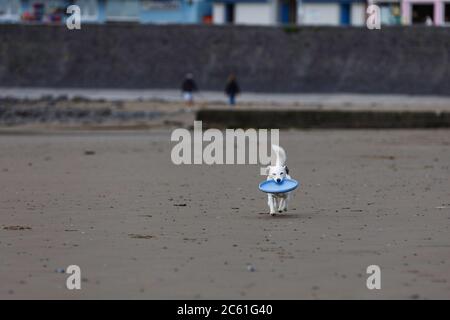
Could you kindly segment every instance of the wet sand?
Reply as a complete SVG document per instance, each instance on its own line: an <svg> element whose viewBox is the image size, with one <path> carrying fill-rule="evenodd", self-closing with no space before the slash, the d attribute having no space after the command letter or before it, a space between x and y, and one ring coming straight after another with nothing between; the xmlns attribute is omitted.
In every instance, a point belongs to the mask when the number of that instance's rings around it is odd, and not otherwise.
<svg viewBox="0 0 450 320"><path fill-rule="evenodd" d="M267 213L266 196L256 188L262 179L256 165L176 166L170 162L170 130L162 129L138 132L67 132L47 134L0 134L0 299L35 298L43 299L142 298L208 299L223 298L254 299L405 299L450 298L450 135L448 130L384 131L367 130L281 131L281 144L286 148L291 175L303 184L296 192L288 213L271 218ZM68 291L65 286L66 274L58 272L72 264L80 265L82 275L82 290ZM366 286L366 267L373 264L381 266L381 290L368 290Z"/></svg>

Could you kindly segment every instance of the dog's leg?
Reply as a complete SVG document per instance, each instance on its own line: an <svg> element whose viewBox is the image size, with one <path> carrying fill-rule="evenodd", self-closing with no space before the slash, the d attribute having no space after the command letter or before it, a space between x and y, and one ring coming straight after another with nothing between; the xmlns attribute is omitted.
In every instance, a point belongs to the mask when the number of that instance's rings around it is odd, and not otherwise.
<svg viewBox="0 0 450 320"><path fill-rule="evenodd" d="M288 192L287 198L285 200L285 204L283 210L285 211L289 210L288 209L289 202L291 198L291 194L289 193Z"/></svg>
<svg viewBox="0 0 450 320"><path fill-rule="evenodd" d="M285 198L281 198L279 202L278 211L281 213L284 209L285 211L286 205L286 200Z"/></svg>
<svg viewBox="0 0 450 320"><path fill-rule="evenodd" d="M268 194L268 204L270 212L268 212L272 215L276 214L275 213L275 199L273 195L272 194Z"/></svg>
<svg viewBox="0 0 450 320"><path fill-rule="evenodd" d="M281 213L283 211L280 209L283 205L284 199L282 198L277 198L276 209L279 210L277 211Z"/></svg>

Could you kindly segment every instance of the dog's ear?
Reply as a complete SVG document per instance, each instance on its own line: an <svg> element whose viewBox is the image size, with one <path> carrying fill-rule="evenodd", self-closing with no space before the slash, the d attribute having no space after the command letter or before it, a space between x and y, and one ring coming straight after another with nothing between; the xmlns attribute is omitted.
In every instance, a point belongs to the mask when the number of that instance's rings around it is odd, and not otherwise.
<svg viewBox="0 0 450 320"><path fill-rule="evenodd" d="M287 174L289 174L289 168L286 166L284 166L286 173Z"/></svg>
<svg viewBox="0 0 450 320"><path fill-rule="evenodd" d="M267 166L265 169L265 173L267 176L270 172L271 166Z"/></svg>

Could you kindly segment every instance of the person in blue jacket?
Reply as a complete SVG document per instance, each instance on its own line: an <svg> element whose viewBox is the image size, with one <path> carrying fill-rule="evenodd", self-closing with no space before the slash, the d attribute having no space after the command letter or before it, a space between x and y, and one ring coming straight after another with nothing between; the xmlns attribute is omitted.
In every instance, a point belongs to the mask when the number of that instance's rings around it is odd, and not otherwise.
<svg viewBox="0 0 450 320"><path fill-rule="evenodd" d="M188 105L192 105L194 100L193 97L194 92L198 91L198 88L196 83L194 80L192 73L187 73L181 87L182 92L184 100Z"/></svg>

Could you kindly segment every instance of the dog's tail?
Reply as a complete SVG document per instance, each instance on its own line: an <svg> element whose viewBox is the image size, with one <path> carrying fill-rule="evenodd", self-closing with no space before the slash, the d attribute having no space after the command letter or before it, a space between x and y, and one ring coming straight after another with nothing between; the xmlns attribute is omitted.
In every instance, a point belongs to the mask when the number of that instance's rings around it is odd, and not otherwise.
<svg viewBox="0 0 450 320"><path fill-rule="evenodd" d="M287 159L286 154L283 148L277 145L272 144L272 148L275 152L276 158L276 166L284 166L285 164Z"/></svg>

